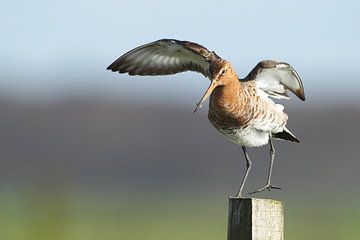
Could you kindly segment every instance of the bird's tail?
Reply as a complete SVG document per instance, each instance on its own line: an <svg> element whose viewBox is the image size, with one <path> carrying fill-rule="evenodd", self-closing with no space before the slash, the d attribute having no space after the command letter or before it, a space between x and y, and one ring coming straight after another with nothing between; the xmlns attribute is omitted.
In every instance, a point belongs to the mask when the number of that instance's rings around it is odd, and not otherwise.
<svg viewBox="0 0 360 240"><path fill-rule="evenodd" d="M300 143L300 142L285 126L282 132L274 133L271 135L276 139L281 139L290 141Z"/></svg>

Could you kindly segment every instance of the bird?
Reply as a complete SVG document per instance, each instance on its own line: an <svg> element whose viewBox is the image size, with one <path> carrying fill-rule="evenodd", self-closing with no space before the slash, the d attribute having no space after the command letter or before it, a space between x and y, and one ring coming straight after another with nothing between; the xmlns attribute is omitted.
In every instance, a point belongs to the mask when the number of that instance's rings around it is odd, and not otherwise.
<svg viewBox="0 0 360 240"><path fill-rule="evenodd" d="M275 157L275 151L273 139L281 139L297 143L301 142L286 127L288 116L284 111L284 106L276 103L271 99L289 99L288 93L291 92L305 102L305 96L303 84L298 74L290 64L281 61L269 60L260 61L245 78L239 78L232 64L207 48L195 42L172 39L161 39L137 47L129 51L118 58L106 68L112 72L127 73L131 75L149 76L164 75L170 75L187 71L198 72L211 81L209 86L193 111L194 115L208 97L209 99L208 119L214 128L227 139L241 147L246 161L246 170L241 180L240 185L235 197L243 198L243 190L252 165L247 148L260 147L269 144L270 148L270 161L265 186L248 194L253 194L268 190L281 188L271 184L272 170Z"/></svg>

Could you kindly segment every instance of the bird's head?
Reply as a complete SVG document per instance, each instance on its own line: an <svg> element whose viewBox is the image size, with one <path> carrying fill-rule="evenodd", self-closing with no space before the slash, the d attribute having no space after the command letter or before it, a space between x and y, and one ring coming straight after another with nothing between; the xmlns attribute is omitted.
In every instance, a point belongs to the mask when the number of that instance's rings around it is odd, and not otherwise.
<svg viewBox="0 0 360 240"><path fill-rule="evenodd" d="M224 86L230 84L233 80L235 76L236 79L236 75L234 71L231 63L223 59L218 59L211 63L209 70L210 71L211 81L216 83L217 86Z"/></svg>
<svg viewBox="0 0 360 240"><path fill-rule="evenodd" d="M211 82L210 85L202 98L195 108L193 113L195 114L199 107L201 107L202 103L209 97L214 90L215 88L229 85L229 84L234 82L234 80L238 81L237 76L230 62L227 61L223 59L217 59L211 63L210 66L209 70Z"/></svg>

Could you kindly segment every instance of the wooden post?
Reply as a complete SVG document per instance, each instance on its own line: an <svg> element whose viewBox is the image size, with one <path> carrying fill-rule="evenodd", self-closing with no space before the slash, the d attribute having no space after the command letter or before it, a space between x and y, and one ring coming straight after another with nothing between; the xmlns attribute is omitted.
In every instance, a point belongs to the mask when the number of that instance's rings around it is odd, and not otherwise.
<svg viewBox="0 0 360 240"><path fill-rule="evenodd" d="M234 198L230 197L229 200L228 225L228 233L227 240L284 240L284 207L283 202L275 200L269 199L245 198Z"/></svg>

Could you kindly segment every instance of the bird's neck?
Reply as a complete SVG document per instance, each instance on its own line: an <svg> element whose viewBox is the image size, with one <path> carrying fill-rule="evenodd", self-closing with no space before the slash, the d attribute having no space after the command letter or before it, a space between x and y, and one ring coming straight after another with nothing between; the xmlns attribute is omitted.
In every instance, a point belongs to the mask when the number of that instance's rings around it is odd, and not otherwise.
<svg viewBox="0 0 360 240"><path fill-rule="evenodd" d="M238 101L239 97L241 97L242 86L238 80L236 78L236 81L228 81L226 85L220 86L215 89L214 90L211 96L210 105L214 105L217 109L221 109L228 106L236 104Z"/></svg>
<svg viewBox="0 0 360 240"><path fill-rule="evenodd" d="M237 80L224 86L218 87L214 90L211 96L209 110L209 118L212 123L216 125L217 123L225 126L222 127L226 128L225 125L232 126L236 125L240 126L244 125L247 120L246 110L249 105L249 102L253 91L250 89L254 89L253 88L250 82L241 82Z"/></svg>

